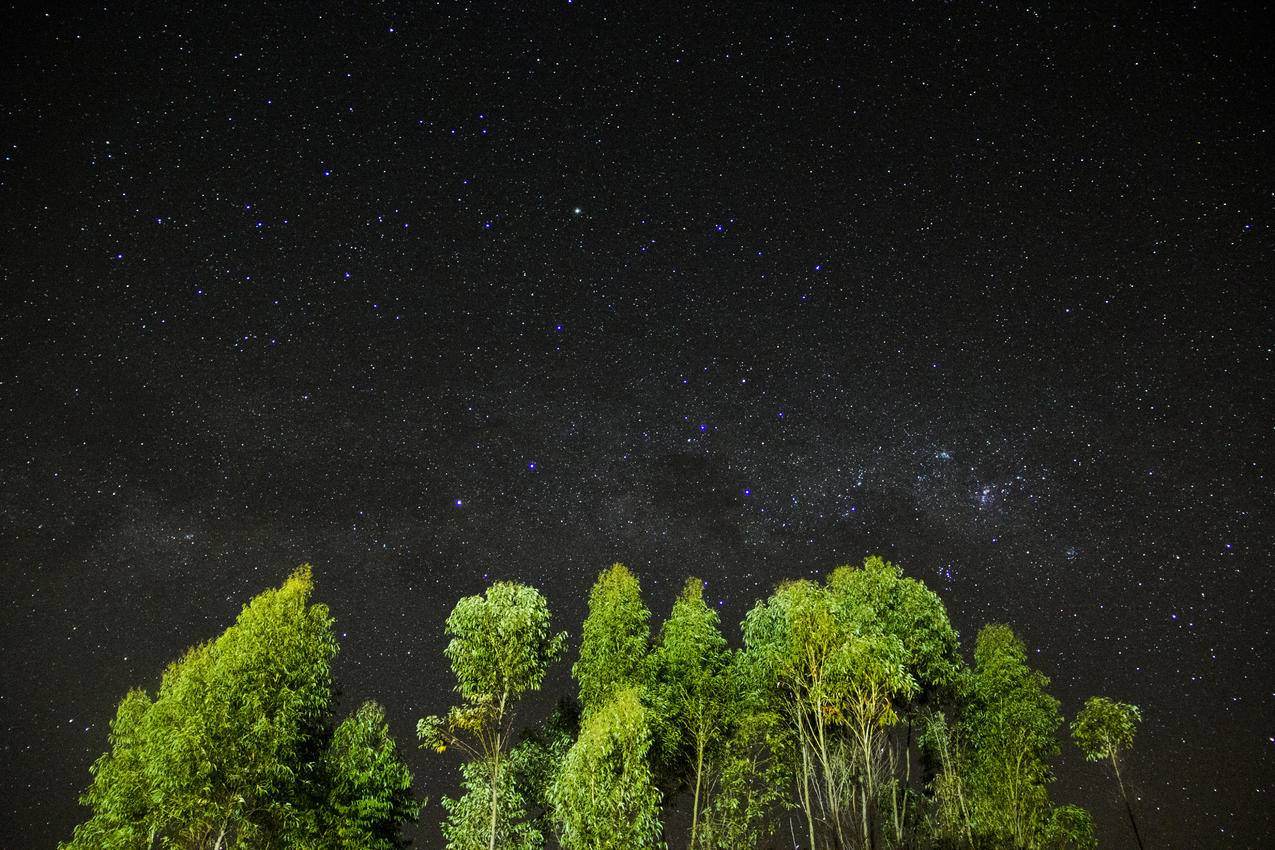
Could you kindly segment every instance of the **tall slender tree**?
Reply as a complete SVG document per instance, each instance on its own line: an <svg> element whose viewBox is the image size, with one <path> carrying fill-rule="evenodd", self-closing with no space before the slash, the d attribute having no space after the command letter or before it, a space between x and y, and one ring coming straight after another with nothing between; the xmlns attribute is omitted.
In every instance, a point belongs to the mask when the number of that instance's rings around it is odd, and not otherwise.
<svg viewBox="0 0 1275 850"><path fill-rule="evenodd" d="M911 778L914 744L913 727L919 707L951 692L964 666L959 654L959 640L941 600L920 581L905 577L901 568L878 556L869 556L860 567L840 566L829 575L826 583L839 616L853 635L870 636L873 652L864 644L859 647L860 672L865 664L902 666L893 673L907 681L906 686L894 689L879 706L889 712L881 715L882 723L863 723L865 709L871 716L872 678L860 678L858 687L860 723L857 730L859 771L862 783L860 805L875 830L882 817L876 815L876 807L888 805L889 834L894 844L904 844L916 794ZM890 729L902 727L905 734L890 736ZM877 676L888 676L888 670L879 666Z"/></svg>
<svg viewBox="0 0 1275 850"><path fill-rule="evenodd" d="M387 724L383 709L377 702L367 701L338 726L322 759L324 802L318 824L323 839L322 850L394 850L403 846L399 825L415 819L420 807L411 794L412 776L400 756Z"/></svg>
<svg viewBox="0 0 1275 850"><path fill-rule="evenodd" d="M563 760L550 794L563 850L654 850L662 845L660 793L655 784L650 764L651 722L638 687L629 686L614 692L605 705L596 708L584 718L579 736Z"/></svg>
<svg viewBox="0 0 1275 850"><path fill-rule="evenodd" d="M653 659L656 700L662 713L663 751L684 776L688 774L692 800L692 815L687 848L698 848L699 820L706 779L721 746L731 731L739 705L734 698L735 686L730 652L720 630L718 614L703 601L703 582L696 578L689 578L675 603L669 618L663 625Z"/></svg>
<svg viewBox="0 0 1275 850"><path fill-rule="evenodd" d="M1088 699L1071 725L1073 739L1089 761L1107 760L1111 765L1138 847L1143 847L1132 805L1123 782L1120 769L1120 755L1131 748L1138 724L1141 720L1141 711L1137 706L1096 696Z"/></svg>
<svg viewBox="0 0 1275 850"><path fill-rule="evenodd" d="M1008 626L996 624L984 626L977 637L970 704L965 719L968 738L968 786L977 834L996 845L1024 848L1035 847L1051 813L1047 787L1053 778L1051 763L1059 754L1058 730L1062 723L1058 702L1045 691L1050 681L1040 672L1029 668L1024 644Z"/></svg>
<svg viewBox="0 0 1275 850"><path fill-rule="evenodd" d="M459 601L446 621L446 633L452 637L445 650L457 682L455 689L462 701L445 715L420 719L417 730L423 746L440 752L453 745L465 750L473 760L462 770L467 792L460 800L444 800L450 818L444 829L454 849L523 847L536 840L522 821L523 813L507 762L516 703L522 696L541 687L548 666L562 654L566 633L551 633L549 609L542 595L530 586L509 582L496 582L481 596L465 597Z"/></svg>
<svg viewBox="0 0 1275 850"><path fill-rule="evenodd" d="M795 741L797 788L812 849L821 845L816 823L826 824L828 846L846 847L855 841L865 847L874 846L878 829L877 805L884 748L883 732L898 721L896 706L916 694L916 681L907 669L908 655L902 638L885 630L866 593L858 592L859 571L836 570L826 587L807 580L782 584L768 600L748 613L744 625L745 654L756 667L758 679L789 718Z"/></svg>
<svg viewBox="0 0 1275 850"><path fill-rule="evenodd" d="M579 699L584 717L607 703L615 692L630 686L645 686L648 682L649 670L647 660L650 647L650 611L642 601L639 581L624 564L617 563L601 573L590 591L587 616L582 627L579 657L572 669L579 691Z"/></svg>
<svg viewBox="0 0 1275 850"><path fill-rule="evenodd" d="M836 699L831 657L843 641L822 588L813 581L804 580L782 583L771 596L748 612L743 623L744 651L750 678L777 712L785 717L792 734L795 784L811 850L819 850L820 835L815 824L823 822L826 808L835 830L841 828L840 809L844 799L836 783L825 781L832 772L830 725L838 715L828 703ZM819 789L821 777L829 787Z"/></svg>

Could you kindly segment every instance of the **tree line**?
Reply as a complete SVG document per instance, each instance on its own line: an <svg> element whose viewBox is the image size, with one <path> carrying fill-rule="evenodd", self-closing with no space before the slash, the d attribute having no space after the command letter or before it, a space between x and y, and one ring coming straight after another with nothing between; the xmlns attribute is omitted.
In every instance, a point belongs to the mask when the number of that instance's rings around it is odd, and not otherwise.
<svg viewBox="0 0 1275 850"><path fill-rule="evenodd" d="M698 579L689 579L658 629L632 572L619 563L602 572L592 587L571 673L577 687L545 721L524 728L517 723L519 702L542 688L548 669L565 654L566 633L554 631L544 595L529 585L500 581L456 604L445 625L456 700L444 715L422 718L417 726L420 747L461 752L459 795L441 799L441 828L448 850L592 850L802 848L809 850L1063 850L1095 847L1092 818L1082 807L1055 804L1048 795L1064 720L1044 674L1030 667L1022 640L1005 624L981 629L968 665L940 598L879 556L859 565L837 567L823 581L787 580L745 614L738 649L730 645ZM368 701L337 723L330 665L338 647L327 607L312 601L312 571L303 565L280 587L256 596L222 635L191 650L167 668L155 695L132 689L121 702L81 803L91 811L64 850L299 848L303 850L388 850L405 846L400 832L424 807L379 705ZM1138 847L1144 846L1120 768L1142 718L1136 706L1093 696L1070 723L1071 737L1087 759L1109 764Z"/></svg>

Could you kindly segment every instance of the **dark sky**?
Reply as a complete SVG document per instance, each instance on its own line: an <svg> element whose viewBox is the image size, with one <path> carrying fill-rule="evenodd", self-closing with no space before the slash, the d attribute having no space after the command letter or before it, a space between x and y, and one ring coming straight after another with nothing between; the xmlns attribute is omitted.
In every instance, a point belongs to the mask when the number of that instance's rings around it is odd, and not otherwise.
<svg viewBox="0 0 1275 850"><path fill-rule="evenodd" d="M1271 47L1252 10L1223 5L890 3L859 13L849 4L717 4L711 9L581 0L505 8L476 4L113 4L5 8L0 65L0 848L53 847L84 814L75 806L118 700L131 685L155 686L164 663L229 625L241 604L308 559L339 626L344 701L379 698L407 748L416 718L445 707L451 681L440 652L442 621L455 600L499 576L536 583L575 633L595 573L616 559L633 566L660 616L687 574L703 576L734 637L739 616L783 577L813 575L879 551L941 594L968 648L983 622L1006 621L1021 633L1069 717L1095 692L1139 704L1146 715L1130 766L1150 847L1256 847L1275 830L1275 676L1272 672L1272 226ZM1092 808L1105 847L1126 847L1129 838L1107 776L1066 744L1054 798ZM450 786L453 764L412 751L419 789L435 799Z"/></svg>

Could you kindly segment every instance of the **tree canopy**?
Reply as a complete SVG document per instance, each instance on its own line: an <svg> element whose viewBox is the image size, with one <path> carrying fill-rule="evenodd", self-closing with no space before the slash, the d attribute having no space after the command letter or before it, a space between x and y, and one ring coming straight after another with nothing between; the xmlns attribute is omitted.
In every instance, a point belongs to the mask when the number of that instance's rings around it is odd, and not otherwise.
<svg viewBox="0 0 1275 850"><path fill-rule="evenodd" d="M600 574L589 594L588 614L582 626L579 656L571 671L578 684L578 697L585 715L605 704L613 693L627 687L646 684L647 678L647 657L650 646L650 611L642 600L639 582L630 570L622 564L616 563Z"/></svg>
<svg viewBox="0 0 1275 850"><path fill-rule="evenodd" d="M399 758L377 705L365 705L334 731L331 725L334 698L330 662L338 650L327 606L309 603L314 584L309 566L301 566L279 588L262 593L245 606L232 626L214 640L193 648L166 669L154 699L141 690L130 691L121 702L111 729L110 748L92 767L93 781L81 802L91 810L91 817L77 828L66 848L207 848L286 846L394 848L400 825L415 818L418 807L410 795L411 776Z"/></svg>
<svg viewBox="0 0 1275 850"><path fill-rule="evenodd" d="M422 749L459 755L459 795L443 797L441 831L448 850L656 850L760 850L777 840L816 850L1093 850L1093 818L1077 805L1056 805L1049 796L1064 718L1047 676L1032 667L1023 640L1006 624L980 629L968 664L941 598L892 563L873 555L860 565L835 567L824 579L784 581L746 612L734 647L698 578L687 580L655 633L637 576L619 563L602 571L590 591L573 673L576 686L547 720L519 728L520 707L547 708L539 693L565 649L566 633L554 631L546 598L530 585L501 581L458 601L442 625L456 697L445 713L422 718L416 727ZM128 690L110 723L109 748L94 764L82 802L90 811L64 850L223 850L257 848L394 850L421 808L380 704L366 701L337 723L331 663L338 650L328 607L312 601L313 577L304 565L282 584L251 599L228 629L167 666L157 691ZM1086 758L1111 766L1139 847L1142 839L1121 771L1142 717L1137 706L1093 696L1070 723L1072 738Z"/></svg>
<svg viewBox="0 0 1275 850"><path fill-rule="evenodd" d="M1107 760L1110 764L1138 846L1143 847L1133 807L1121 774L1122 754L1132 747L1137 726L1141 719L1141 711L1137 706L1112 700L1105 697L1090 697L1071 725L1073 739L1089 761Z"/></svg>
<svg viewBox="0 0 1275 850"><path fill-rule="evenodd" d="M442 801L449 815L443 830L453 848L532 848L543 839L536 827L527 821L526 805L517 787L509 758L514 706L518 699L541 686L548 666L561 654L566 634L551 632L549 606L536 589L513 582L496 582L481 596L465 597L459 601L446 621L446 632L451 638L444 652L451 663L461 704L452 707L445 717L428 716L417 723L422 746L442 752L450 745L460 746L472 759L461 769L465 791L461 798Z"/></svg>

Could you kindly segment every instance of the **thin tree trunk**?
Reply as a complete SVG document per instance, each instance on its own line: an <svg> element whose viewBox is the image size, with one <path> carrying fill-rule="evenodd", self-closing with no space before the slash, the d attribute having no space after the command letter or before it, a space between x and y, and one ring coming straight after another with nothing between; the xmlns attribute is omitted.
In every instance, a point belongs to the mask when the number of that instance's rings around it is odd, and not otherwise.
<svg viewBox="0 0 1275 850"><path fill-rule="evenodd" d="M841 793L828 745L826 725L822 718L823 702L818 705L819 710L817 723L819 752L826 792L828 809L833 825L837 847L843 850L847 845L844 834L844 818L841 811Z"/></svg>
<svg viewBox="0 0 1275 850"><path fill-rule="evenodd" d="M500 763L499 758L499 751L494 757L490 791L491 801L489 845L489 850L495 850L497 829L498 811L498 795Z"/></svg>
<svg viewBox="0 0 1275 850"><path fill-rule="evenodd" d="M876 789L874 781L872 750L872 734L870 726L864 729L863 738L863 745L865 776L865 796L864 805L866 837L865 844L873 850L876 848L876 817L869 817L875 807Z"/></svg>
<svg viewBox="0 0 1275 850"><path fill-rule="evenodd" d="M805 740L800 741L802 765L802 780L801 791L803 807L805 811L810 839L810 850L816 850L816 835L812 807L810 784L810 776L812 771L808 745Z"/></svg>
<svg viewBox="0 0 1275 850"><path fill-rule="evenodd" d="M1138 829L1130 801L1123 784L1119 769L1117 760L1113 751L1111 758L1120 791L1135 837L1136 842L1140 850L1145 850Z"/></svg>
<svg viewBox="0 0 1275 850"><path fill-rule="evenodd" d="M910 711L908 717L908 729L904 752L905 764L904 794L903 799L904 809L901 830L899 836L900 843L904 846L911 846L909 831L910 826L908 802L910 797L911 785L911 749L913 737L913 718Z"/></svg>
<svg viewBox="0 0 1275 850"><path fill-rule="evenodd" d="M866 780L861 787L862 828L864 837L864 847L866 848L868 845L870 831L868 817L868 794Z"/></svg>
<svg viewBox="0 0 1275 850"><path fill-rule="evenodd" d="M694 850L697 846L696 842L699 806L703 771L704 749L703 735L700 734L697 741L697 756L695 788L693 798L693 812L689 850Z"/></svg>
<svg viewBox="0 0 1275 850"><path fill-rule="evenodd" d="M504 743L504 727L505 713L508 697L507 688L502 694L497 715L493 749L494 753L491 777L491 803L489 845L489 850L495 850L497 834L500 775L501 765L500 758Z"/></svg>

